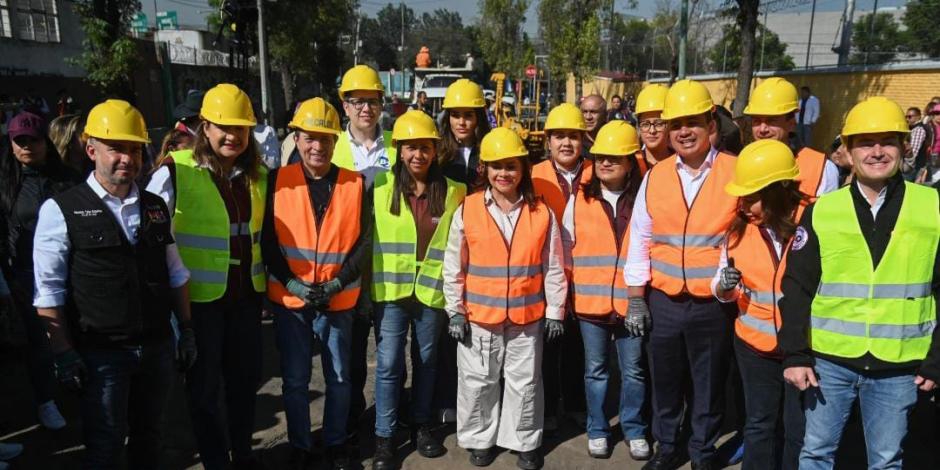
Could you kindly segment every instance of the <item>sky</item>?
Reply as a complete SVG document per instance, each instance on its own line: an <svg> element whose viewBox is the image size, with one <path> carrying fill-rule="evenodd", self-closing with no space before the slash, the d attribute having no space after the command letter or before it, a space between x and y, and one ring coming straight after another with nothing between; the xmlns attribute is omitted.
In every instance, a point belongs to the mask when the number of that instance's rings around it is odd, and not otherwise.
<svg viewBox="0 0 940 470"><path fill-rule="evenodd" d="M156 11L164 11L173 10L177 11L181 25L205 25L205 16L211 13L207 0L141 0L143 11L147 16L149 22L153 24ZM403 3L418 13L428 12L438 8L444 8L459 12L466 25L478 18L478 2L474 0L407 0ZM639 0L636 8L628 11L629 0L615 0L615 12L643 17L652 17L660 0ZM856 0L856 19L862 14L870 12L875 1L879 4L877 8L897 6L905 4L906 0ZM538 32L537 17L537 8L538 0L533 0L526 16L525 31L534 38ZM389 2L378 0L360 0L362 13L372 17ZM840 11L844 8L845 0L817 0L817 11ZM810 4L792 8L785 11L810 11ZM720 5L724 0L703 0L712 5ZM801 3L808 0L791 0L790 3ZM677 4L678 0L671 0ZM263 0L269 2L273 0Z"/></svg>

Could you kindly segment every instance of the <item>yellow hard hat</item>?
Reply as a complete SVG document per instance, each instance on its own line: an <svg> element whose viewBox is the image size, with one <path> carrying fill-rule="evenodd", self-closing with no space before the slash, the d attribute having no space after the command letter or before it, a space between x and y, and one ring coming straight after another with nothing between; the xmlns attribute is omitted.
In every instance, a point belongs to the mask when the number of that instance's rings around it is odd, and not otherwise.
<svg viewBox="0 0 940 470"><path fill-rule="evenodd" d="M652 84L643 88L636 98L635 111L637 115L648 112L655 111L663 111L664 107L665 98L669 88L661 84Z"/></svg>
<svg viewBox="0 0 940 470"><path fill-rule="evenodd" d="M843 142L846 142L846 138L853 135L889 132L909 133L909 127L906 121L904 112L898 104L884 97L877 96L867 99L855 105L848 113L841 133Z"/></svg>
<svg viewBox="0 0 940 470"><path fill-rule="evenodd" d="M377 71L366 65L356 65L345 72L343 76L339 90L339 95L341 99L345 99L345 95L349 92L358 90L371 91L376 91L384 95L384 87L379 76Z"/></svg>
<svg viewBox="0 0 940 470"><path fill-rule="evenodd" d="M661 119L668 120L689 116L693 116L702 114L713 111L714 105L713 101L709 91L704 85L699 82L687 79L675 82L669 89L664 100L664 107Z"/></svg>
<svg viewBox="0 0 940 470"><path fill-rule="evenodd" d="M125 141L143 143L149 143L150 141L144 119L140 112L126 100L110 99L97 105L89 112L83 132L83 139L86 140L90 137L109 140Z"/></svg>
<svg viewBox="0 0 940 470"><path fill-rule="evenodd" d="M335 108L330 104L321 98L317 97L302 102L298 107L288 127L310 132L315 132L334 135L337 135L341 133L339 116Z"/></svg>
<svg viewBox="0 0 940 470"><path fill-rule="evenodd" d="M726 193L735 196L742 196L754 194L774 182L788 180L793 180L799 178L800 172L792 151L785 143L772 139L765 139L753 142L745 147L736 159L734 179L725 186Z"/></svg>
<svg viewBox="0 0 940 470"><path fill-rule="evenodd" d="M636 129L625 121L621 120L614 120L607 123L599 130L594 143L590 150L591 154L600 155L623 156L636 153L640 148Z"/></svg>
<svg viewBox="0 0 940 470"><path fill-rule="evenodd" d="M395 121L392 133L392 142L394 146L399 142L409 140L428 139L439 140L439 135L434 120L424 112L419 110L409 110L403 114Z"/></svg>
<svg viewBox="0 0 940 470"><path fill-rule="evenodd" d="M749 103L744 110L744 114L762 116L776 116L785 115L797 110L799 99L797 89L791 82L779 77L771 77L761 82L751 93Z"/></svg>
<svg viewBox="0 0 940 470"><path fill-rule="evenodd" d="M584 131L586 131L586 124L579 108L573 104L569 103L562 103L551 110L547 117L544 129L546 131L566 129Z"/></svg>
<svg viewBox="0 0 940 470"><path fill-rule="evenodd" d="M446 91L442 107L443 109L458 108L481 108L485 107L482 88L477 84L468 79L459 79L451 84Z"/></svg>
<svg viewBox="0 0 940 470"><path fill-rule="evenodd" d="M207 91L203 99L200 115L205 120L218 125L231 126L255 126L256 120L250 100L247 95L234 84L222 83Z"/></svg>
<svg viewBox="0 0 940 470"><path fill-rule="evenodd" d="M511 158L527 156L528 152L522 140L517 133L508 128L502 127L497 127L486 134L481 141L480 152L480 160L484 162L492 162Z"/></svg>

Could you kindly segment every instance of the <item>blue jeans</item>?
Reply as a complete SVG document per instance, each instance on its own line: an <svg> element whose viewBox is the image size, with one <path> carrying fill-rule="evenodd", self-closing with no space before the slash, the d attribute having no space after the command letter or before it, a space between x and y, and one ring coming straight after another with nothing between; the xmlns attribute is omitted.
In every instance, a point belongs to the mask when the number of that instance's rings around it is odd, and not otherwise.
<svg viewBox="0 0 940 470"><path fill-rule="evenodd" d="M855 400L859 399L861 419L864 431L869 469L902 469L902 452L901 443L907 432L908 416L917 399L917 390L913 375L908 372L883 372L862 374L832 362L817 358L815 368L820 388L808 389L805 394L804 410L806 418L806 428L803 447L800 456L800 470L833 469L835 462L835 455L846 423Z"/></svg>
<svg viewBox="0 0 940 470"><path fill-rule="evenodd" d="M163 412L174 375L174 348L170 338L151 344L131 348L111 349L78 349L89 372L81 395L82 403L83 442L85 446L83 469L101 469L124 468L118 461L127 437L127 468L142 469L161 469L161 425Z"/></svg>
<svg viewBox="0 0 940 470"><path fill-rule="evenodd" d="M328 446L342 445L345 441L347 421L352 390L350 382L350 347L354 310L324 313L311 308L300 310L293 310L274 304L274 310L277 344L280 355L280 365L283 378L282 391L287 419L289 443L294 447L306 450L312 450L312 443L308 389L311 377L311 365L314 336L322 343L321 362L326 385L323 424L324 443Z"/></svg>
<svg viewBox="0 0 940 470"><path fill-rule="evenodd" d="M610 438L610 432L607 417L603 409L608 385L609 373L608 366L611 337L616 348L620 367L621 385L619 404L619 419L624 437L628 440L646 438L647 426L641 415L645 400L645 381L641 363L643 341L641 337L629 337L622 324L612 325L597 324L580 319L580 326L584 347L584 378L587 407L587 434L589 439Z"/></svg>
<svg viewBox="0 0 940 470"><path fill-rule="evenodd" d="M376 417L375 434L380 437L392 438L397 422L397 410L400 392L405 369L405 344L410 325L413 329L419 357L412 361L414 365L411 406L414 424L425 424L431 421L431 401L433 396L436 372L438 338L444 325L444 311L423 305L412 298L394 302L382 302L375 305L375 323L377 347L377 357L375 391Z"/></svg>

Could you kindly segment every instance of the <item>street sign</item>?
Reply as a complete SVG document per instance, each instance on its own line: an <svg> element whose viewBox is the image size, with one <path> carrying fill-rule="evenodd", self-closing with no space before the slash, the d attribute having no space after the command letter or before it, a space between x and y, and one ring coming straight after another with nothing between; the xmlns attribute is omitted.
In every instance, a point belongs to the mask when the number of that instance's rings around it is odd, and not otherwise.
<svg viewBox="0 0 940 470"><path fill-rule="evenodd" d="M131 27L133 31L139 33L145 33L148 29L148 20L146 14L139 11L133 18L131 23Z"/></svg>
<svg viewBox="0 0 940 470"><path fill-rule="evenodd" d="M536 66L534 65L528 65L525 70L525 73L526 77L532 79L536 77L537 71Z"/></svg>
<svg viewBox="0 0 940 470"><path fill-rule="evenodd" d="M177 30L179 26L177 12L175 11L159 11L156 13L157 23L157 29L162 30Z"/></svg>

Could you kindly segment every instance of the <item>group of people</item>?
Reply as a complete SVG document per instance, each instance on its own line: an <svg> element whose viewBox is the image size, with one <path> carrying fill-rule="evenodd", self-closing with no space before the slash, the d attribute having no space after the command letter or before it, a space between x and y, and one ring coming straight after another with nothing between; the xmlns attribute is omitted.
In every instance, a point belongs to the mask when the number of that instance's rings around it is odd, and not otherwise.
<svg viewBox="0 0 940 470"><path fill-rule="evenodd" d="M150 141L142 115L126 101L108 100L90 110L83 133L84 150L95 169L82 181L63 169L36 119L10 133L0 165L15 176L1 195L14 249L4 266L35 345L34 386L48 391L50 376L81 395L85 469L113 468L126 446L128 468L160 468L162 412L175 370L185 371L188 405L202 463L208 469L259 468L251 447L256 393L261 376L263 306L273 313L292 468L308 468L314 460L308 392L316 340L326 385L322 437L331 469L352 468L351 442L364 410L370 332L376 340L374 470L400 468L396 430L406 428L419 455L433 459L447 452L434 428L442 420L456 420L457 442L474 466L489 466L502 448L516 452L519 469L539 469L544 463L540 447L561 409L583 413L588 456L608 459L615 445L605 408L614 350L621 382L616 414L629 455L649 470L722 468L716 452L729 374L738 376L744 403L743 468L831 468L853 402L860 402L870 468L900 468L908 415L921 391L932 391L940 377L934 296L940 283L940 199L935 189L904 182L899 173L907 124L900 106L880 96L861 101L847 115L841 135L854 169L854 183L840 188L837 168L823 154L794 143L799 99L795 86L782 78L767 78L753 90L747 108L753 140L737 156L715 149L716 109L707 87L693 80L645 87L636 97L636 126L612 119L590 136L582 108L566 103L551 109L545 124L547 159L533 164L521 137L507 128L489 128L482 88L466 79L448 87L441 126L419 109L403 113L389 133L380 128L384 89L376 71L362 64L345 72L338 92L349 124L343 130L338 110L321 97L301 102L289 125L298 160L268 171L250 133L256 122L249 97L233 84L219 84L204 94L191 147L169 152L142 188L137 185L143 145ZM406 348L411 350L411 390L405 394Z"/></svg>

